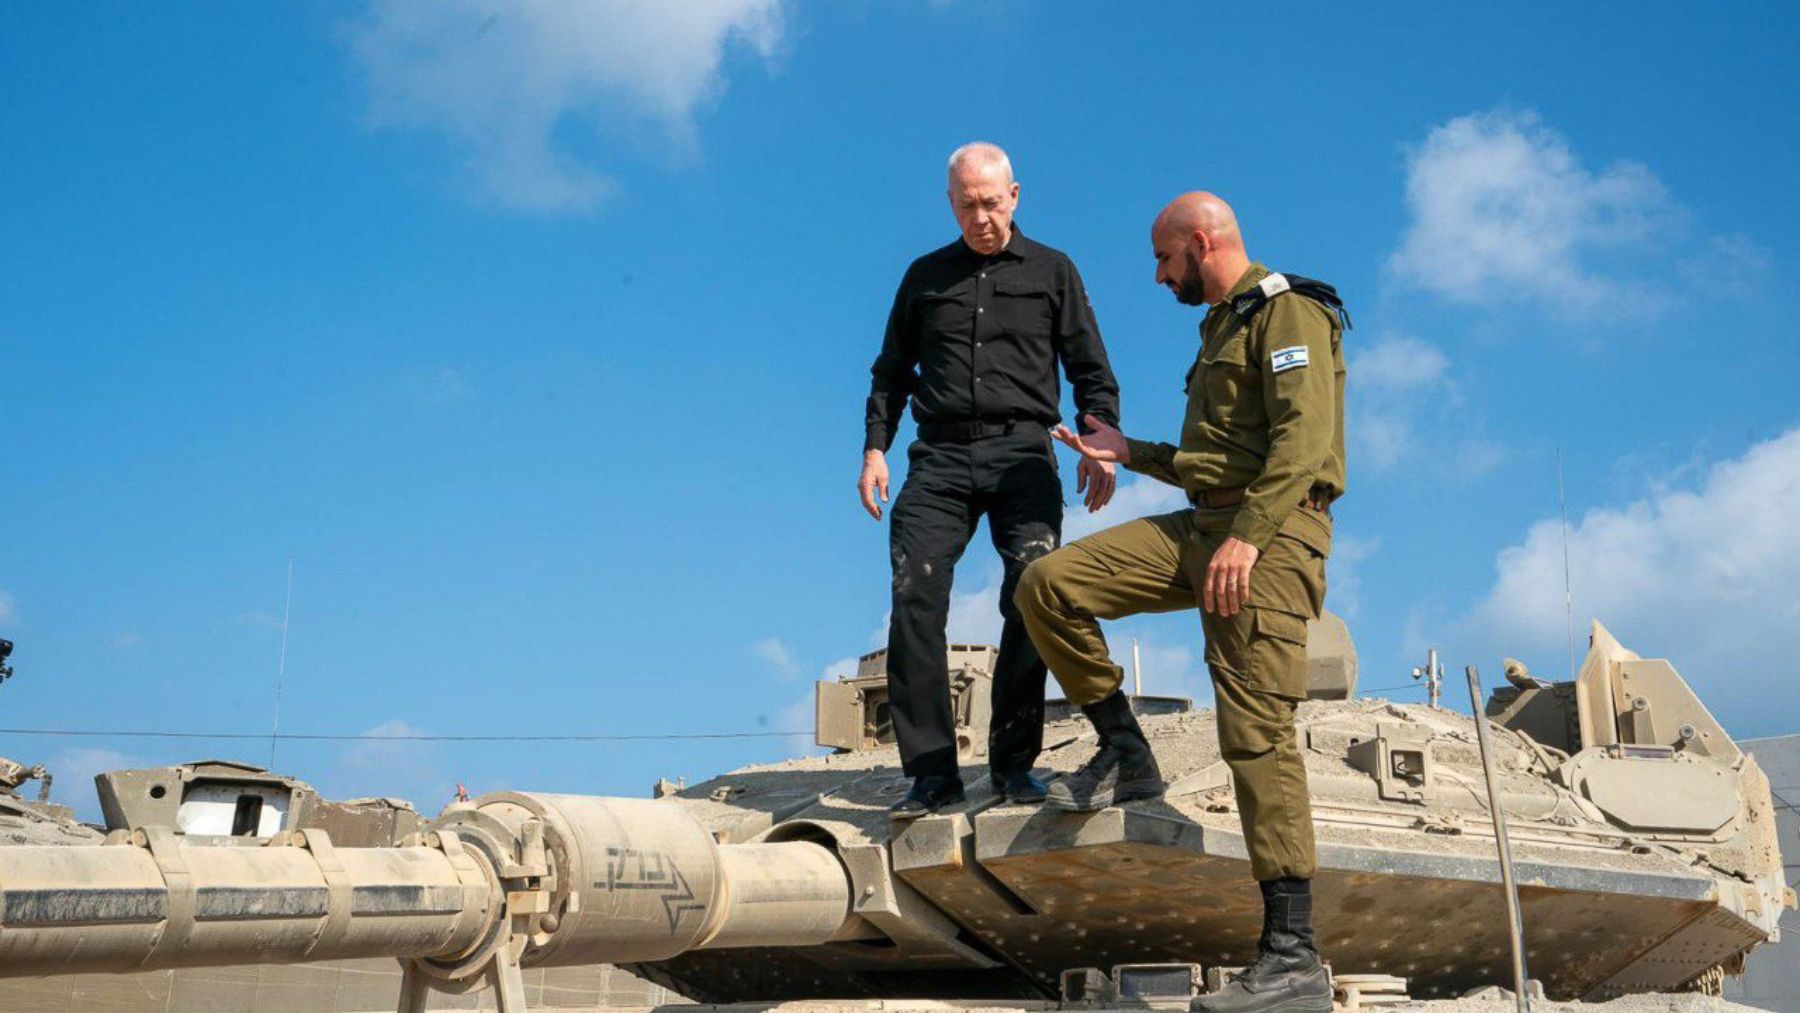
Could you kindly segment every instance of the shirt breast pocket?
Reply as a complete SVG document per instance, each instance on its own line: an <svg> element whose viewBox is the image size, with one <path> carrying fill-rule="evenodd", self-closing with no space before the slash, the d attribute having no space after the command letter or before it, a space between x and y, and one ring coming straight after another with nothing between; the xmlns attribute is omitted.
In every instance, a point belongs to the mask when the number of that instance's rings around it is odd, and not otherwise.
<svg viewBox="0 0 1800 1013"><path fill-rule="evenodd" d="M997 326L1009 334L1023 336L1036 336L1048 334L1052 324L1052 307L1050 294L1045 287L1017 280L1000 278L994 284L993 312Z"/></svg>
<svg viewBox="0 0 1800 1013"><path fill-rule="evenodd" d="M1205 386L1208 419L1216 423L1228 423L1242 410L1240 405L1252 391L1254 380L1248 359L1246 339L1241 335L1228 339L1202 355L1200 366L1200 380Z"/></svg>
<svg viewBox="0 0 1800 1013"><path fill-rule="evenodd" d="M953 289L920 292L913 300L912 311L921 335L934 336L966 336L970 323L970 311L964 293Z"/></svg>

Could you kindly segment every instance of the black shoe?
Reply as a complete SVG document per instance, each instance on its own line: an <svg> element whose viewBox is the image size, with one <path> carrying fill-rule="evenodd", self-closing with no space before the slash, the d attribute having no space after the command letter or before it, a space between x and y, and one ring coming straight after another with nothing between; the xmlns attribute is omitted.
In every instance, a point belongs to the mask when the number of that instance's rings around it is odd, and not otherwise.
<svg viewBox="0 0 1800 1013"><path fill-rule="evenodd" d="M1166 788L1152 750L1130 708L1129 698L1117 690L1103 701L1083 707L1100 737L1101 747L1081 769L1049 785L1045 803L1050 807L1067 811L1088 812L1131 801L1162 797Z"/></svg>
<svg viewBox="0 0 1800 1013"><path fill-rule="evenodd" d="M937 811L946 806L959 804L965 801L964 787L959 775L925 775L915 779L908 795L889 809L890 818L901 820L915 819Z"/></svg>
<svg viewBox="0 0 1800 1013"><path fill-rule="evenodd" d="M1035 777L1028 770L1012 772L992 772L991 777L996 793L1004 796L1009 803L1020 805L1038 804L1044 801L1047 793L1047 786L1045 782Z"/></svg>
<svg viewBox="0 0 1800 1013"><path fill-rule="evenodd" d="M1219 991L1197 997L1190 1002L1191 1013L1332 1013L1334 990L1317 952L1311 920L1310 880L1288 878L1261 883L1265 908L1263 932L1258 944L1259 956L1253 965Z"/></svg>

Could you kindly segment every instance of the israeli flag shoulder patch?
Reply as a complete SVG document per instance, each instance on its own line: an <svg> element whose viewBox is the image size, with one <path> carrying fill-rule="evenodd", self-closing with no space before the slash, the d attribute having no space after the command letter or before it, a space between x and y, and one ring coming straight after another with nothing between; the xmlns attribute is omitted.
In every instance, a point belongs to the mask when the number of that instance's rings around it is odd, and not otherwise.
<svg viewBox="0 0 1800 1013"><path fill-rule="evenodd" d="M1305 367L1309 364L1309 349L1305 346L1297 346L1288 348L1278 349L1271 352L1271 372L1278 374L1290 369Z"/></svg>

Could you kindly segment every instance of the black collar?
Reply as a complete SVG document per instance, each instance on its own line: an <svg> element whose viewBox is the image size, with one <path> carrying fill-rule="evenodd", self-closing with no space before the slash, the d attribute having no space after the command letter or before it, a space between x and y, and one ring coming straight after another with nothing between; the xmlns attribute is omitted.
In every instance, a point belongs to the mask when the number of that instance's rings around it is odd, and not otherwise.
<svg viewBox="0 0 1800 1013"><path fill-rule="evenodd" d="M1042 250L1041 246L1025 237L1015 220L1012 227L1012 234L1006 246L992 255L981 255L968 246L959 236L958 242L966 259L976 263L986 263L1004 259L1025 260Z"/></svg>

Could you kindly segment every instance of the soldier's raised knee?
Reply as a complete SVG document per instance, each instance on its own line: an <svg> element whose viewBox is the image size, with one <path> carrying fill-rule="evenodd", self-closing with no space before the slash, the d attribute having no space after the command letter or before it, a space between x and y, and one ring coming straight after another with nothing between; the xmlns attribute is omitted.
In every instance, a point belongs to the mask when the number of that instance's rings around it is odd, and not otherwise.
<svg viewBox="0 0 1800 1013"><path fill-rule="evenodd" d="M1054 579L1054 552L1031 561L1025 568L1020 576L1013 598L1015 606L1023 612L1042 612L1047 604Z"/></svg>

